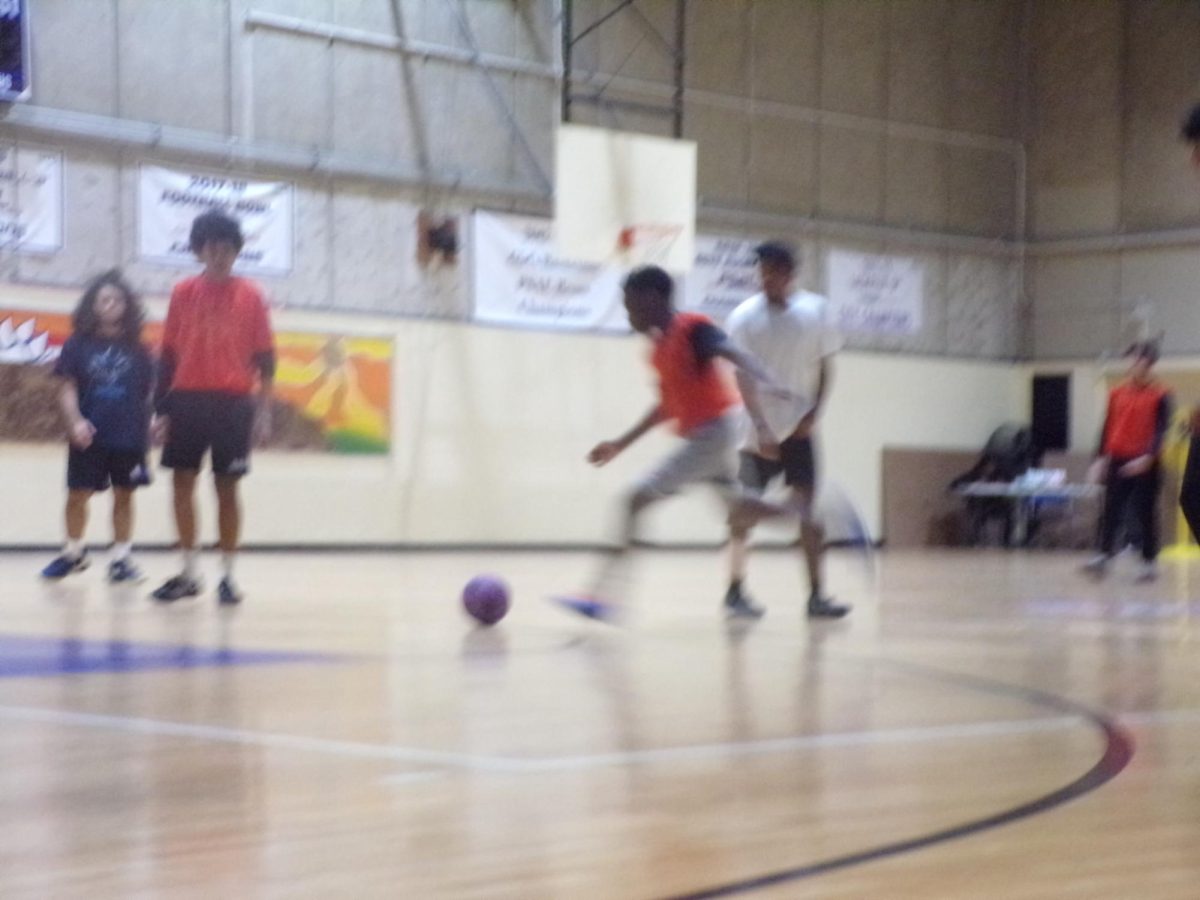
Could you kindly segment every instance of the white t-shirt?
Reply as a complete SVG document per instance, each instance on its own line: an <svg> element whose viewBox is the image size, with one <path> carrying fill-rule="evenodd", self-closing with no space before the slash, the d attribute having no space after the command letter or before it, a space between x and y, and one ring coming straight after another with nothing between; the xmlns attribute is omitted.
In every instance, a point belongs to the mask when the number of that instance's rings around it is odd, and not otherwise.
<svg viewBox="0 0 1200 900"><path fill-rule="evenodd" d="M813 406L819 385L821 361L842 349L842 339L833 321L829 304L823 296L805 291L798 291L789 297L786 308L773 308L761 292L744 301L735 309L726 322L727 331L734 344L755 357L777 383L799 396L793 399L759 393L759 402L768 426L777 440L784 440ZM749 447L755 443L755 437L751 429L746 439Z"/></svg>

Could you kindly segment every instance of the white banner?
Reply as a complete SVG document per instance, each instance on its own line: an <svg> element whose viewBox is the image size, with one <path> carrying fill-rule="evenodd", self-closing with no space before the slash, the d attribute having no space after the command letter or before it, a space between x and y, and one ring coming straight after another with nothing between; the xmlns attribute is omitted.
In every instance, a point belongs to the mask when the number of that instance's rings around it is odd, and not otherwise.
<svg viewBox="0 0 1200 900"><path fill-rule="evenodd" d="M922 325L923 297L923 268L915 259L832 250L828 260L828 295L838 327L844 334L850 332L901 335L912 335L920 332Z"/></svg>
<svg viewBox="0 0 1200 900"><path fill-rule="evenodd" d="M189 245L189 234L193 218L209 209L220 208L239 220L246 241L234 271L245 274L280 276L290 274L292 267L294 186L286 182L256 182L225 175L178 171L144 164L140 168L138 194L138 245L140 259L176 266L193 264L195 260Z"/></svg>
<svg viewBox="0 0 1200 900"><path fill-rule="evenodd" d="M754 248L760 241L748 238L697 235L695 239L695 261L692 269L683 280L683 297L680 307L706 315L718 322L723 322L738 304L761 290Z"/></svg>
<svg viewBox="0 0 1200 900"><path fill-rule="evenodd" d="M629 331L628 323L622 301L620 285L623 272L615 268L569 261L559 256L553 238L551 220L478 211L473 216L472 272L475 321L561 330Z"/></svg>
<svg viewBox="0 0 1200 900"><path fill-rule="evenodd" d="M56 151L0 144L0 248L25 253L49 253L61 249L63 241L62 155Z"/></svg>

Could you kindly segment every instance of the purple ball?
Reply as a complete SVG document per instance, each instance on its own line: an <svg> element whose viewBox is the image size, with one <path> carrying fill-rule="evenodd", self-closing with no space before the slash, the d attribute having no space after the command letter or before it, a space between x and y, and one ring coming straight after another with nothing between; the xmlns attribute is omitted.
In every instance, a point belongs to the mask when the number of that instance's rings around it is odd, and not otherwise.
<svg viewBox="0 0 1200 900"><path fill-rule="evenodd" d="M469 580L462 593L462 602L467 613L477 621L486 626L494 625L506 615L510 606L509 592L505 583L498 577L487 575L481 575Z"/></svg>

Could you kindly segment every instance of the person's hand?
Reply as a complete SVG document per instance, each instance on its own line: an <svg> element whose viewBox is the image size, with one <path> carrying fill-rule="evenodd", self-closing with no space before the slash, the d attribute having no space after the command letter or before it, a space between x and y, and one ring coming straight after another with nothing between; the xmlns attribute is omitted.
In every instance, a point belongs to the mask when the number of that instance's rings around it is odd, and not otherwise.
<svg viewBox="0 0 1200 900"><path fill-rule="evenodd" d="M1122 466L1119 470L1119 474L1125 477L1134 477L1142 475L1150 471L1153 466L1154 460L1152 455L1146 454L1135 458Z"/></svg>
<svg viewBox="0 0 1200 900"><path fill-rule="evenodd" d="M93 424L85 418L81 418L71 424L69 431L69 437L72 445L81 450L85 450L90 447L96 434L96 430Z"/></svg>
<svg viewBox="0 0 1200 900"><path fill-rule="evenodd" d="M755 426L757 448L756 455L766 460L778 460L780 456L780 443L769 429L763 424Z"/></svg>
<svg viewBox="0 0 1200 900"><path fill-rule="evenodd" d="M815 427L817 418L815 409L804 415L801 419L793 433L792 437L799 439L804 439L811 436Z"/></svg>
<svg viewBox="0 0 1200 900"><path fill-rule="evenodd" d="M620 453L625 448L619 442L613 441L602 441L593 448L589 453L587 459L591 464L598 466L602 466L608 463Z"/></svg>
<svg viewBox="0 0 1200 900"><path fill-rule="evenodd" d="M149 433L151 441L154 446L161 446L165 444L169 433L169 427L170 421L169 416L163 415L155 415L151 421Z"/></svg>
<svg viewBox="0 0 1200 900"><path fill-rule="evenodd" d="M269 408L264 406L257 411L253 426L253 440L256 447L263 447L270 441L273 430L273 422L271 413Z"/></svg>
<svg viewBox="0 0 1200 900"><path fill-rule="evenodd" d="M1107 474L1108 462L1106 458L1101 457L1095 460L1088 469L1086 477L1086 481L1091 484L1100 484L1104 482Z"/></svg>

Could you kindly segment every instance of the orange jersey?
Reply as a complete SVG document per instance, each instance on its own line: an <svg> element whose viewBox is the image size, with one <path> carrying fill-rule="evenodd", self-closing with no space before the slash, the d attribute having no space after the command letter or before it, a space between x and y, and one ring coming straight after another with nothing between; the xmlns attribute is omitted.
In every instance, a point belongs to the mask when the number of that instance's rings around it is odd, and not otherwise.
<svg viewBox="0 0 1200 900"><path fill-rule="evenodd" d="M1129 459L1157 451L1160 405L1169 394L1165 387L1154 382L1140 386L1130 382L1123 382L1110 391L1107 417L1103 439L1102 454L1120 459Z"/></svg>
<svg viewBox="0 0 1200 900"><path fill-rule="evenodd" d="M273 337L265 303L258 288L250 280L234 277L219 283L198 275L180 282L172 292L163 337L162 352L174 361L174 375L169 386L171 390L218 392L233 395L244 395L253 392L258 375L257 359L274 351Z"/></svg>
<svg viewBox="0 0 1200 900"><path fill-rule="evenodd" d="M656 343L650 359L659 376L660 404L665 417L675 422L677 431L685 436L697 427L715 419L738 404L738 393L713 359L702 360L698 358L693 342L693 333L698 325L712 325L711 320L702 315L690 313L676 313L664 335Z"/></svg>

